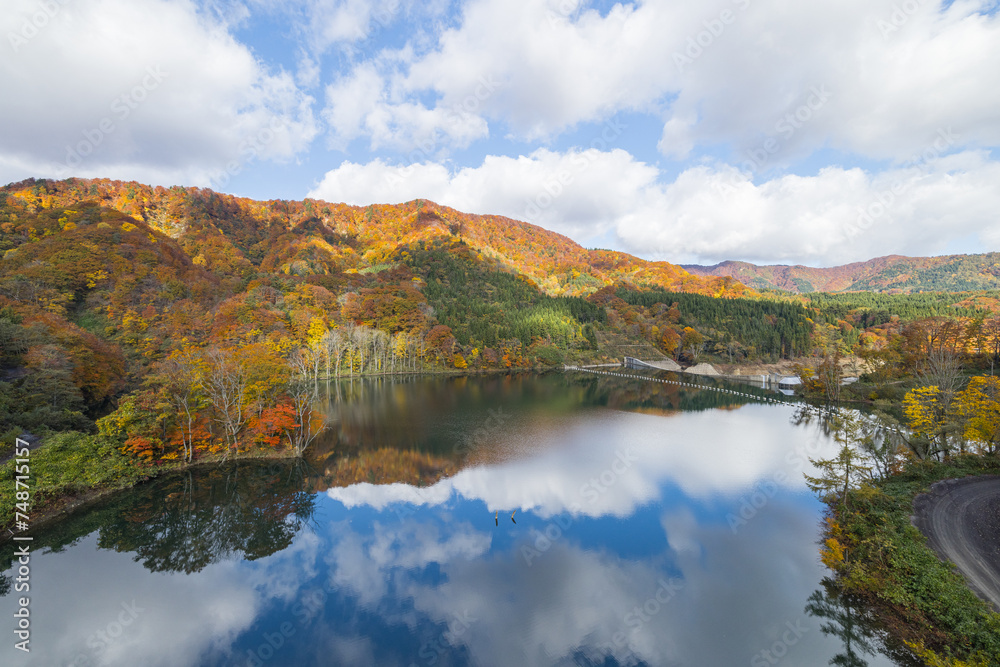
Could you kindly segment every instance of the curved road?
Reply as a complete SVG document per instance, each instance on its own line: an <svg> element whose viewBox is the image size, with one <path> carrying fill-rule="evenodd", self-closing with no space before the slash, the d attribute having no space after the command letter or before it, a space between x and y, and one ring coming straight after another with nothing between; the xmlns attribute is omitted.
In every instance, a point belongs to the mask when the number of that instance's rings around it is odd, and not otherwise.
<svg viewBox="0 0 1000 667"><path fill-rule="evenodd" d="M918 496L914 501L913 523L928 539L928 544L942 558L953 562L979 597L992 603L996 610L1000 611L1000 476L981 476L941 481L933 485L929 493Z"/></svg>

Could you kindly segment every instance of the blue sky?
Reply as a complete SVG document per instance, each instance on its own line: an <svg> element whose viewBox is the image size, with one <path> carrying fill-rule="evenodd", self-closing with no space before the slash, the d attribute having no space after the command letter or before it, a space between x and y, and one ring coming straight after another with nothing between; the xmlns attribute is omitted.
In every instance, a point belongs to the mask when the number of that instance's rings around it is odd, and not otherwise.
<svg viewBox="0 0 1000 667"><path fill-rule="evenodd" d="M916 255L997 250L1000 242L1000 167L994 153L1000 139L1000 36L995 1L825 0L797 5L780 0L644 1L618 3L581 0L200 0L10 0L0 20L0 121L0 182L33 177L110 177L163 185L195 185L260 199L312 197L358 204L428 199L469 212L502 214L561 232L586 246L614 247L650 259L708 263L729 259L824 266L894 253Z"/></svg>

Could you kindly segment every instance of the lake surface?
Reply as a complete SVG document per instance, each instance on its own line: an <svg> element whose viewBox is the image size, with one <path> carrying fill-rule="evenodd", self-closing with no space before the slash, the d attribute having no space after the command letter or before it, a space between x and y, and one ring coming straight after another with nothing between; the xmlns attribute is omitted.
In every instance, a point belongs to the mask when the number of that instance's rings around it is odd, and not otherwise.
<svg viewBox="0 0 1000 667"><path fill-rule="evenodd" d="M810 458L831 456L836 448L819 423L804 423L795 407L762 403L731 391L767 396L762 390L702 381L724 391L574 372L463 378L357 380L333 385L323 407L330 425L304 462L233 465L193 471L139 487L84 510L36 536L31 575L32 653L14 651L11 631L0 650L3 665L673 665L826 665L837 656L852 655L872 667L898 664L874 650L857 610L825 588L817 548L822 507L802 481ZM0 598L0 615L10 620L17 601L12 592Z"/></svg>

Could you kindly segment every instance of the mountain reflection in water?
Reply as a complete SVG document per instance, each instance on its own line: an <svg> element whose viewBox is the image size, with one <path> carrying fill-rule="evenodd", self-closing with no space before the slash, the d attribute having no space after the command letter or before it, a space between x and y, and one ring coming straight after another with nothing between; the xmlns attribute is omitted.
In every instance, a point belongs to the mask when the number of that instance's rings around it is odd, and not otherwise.
<svg viewBox="0 0 1000 667"><path fill-rule="evenodd" d="M829 455L836 447L817 424L794 425L794 408L754 404L733 395L635 380L555 374L463 378L357 381L332 386L326 410L330 427L304 461L273 463L241 462L158 480L101 502L38 534L32 564L33 651L26 661L9 646L0 647L3 664L202 665L751 665L781 652L783 665L893 664L880 650L862 615L826 590L817 551L821 507L802 482L808 457ZM124 604L136 614L126 627L116 625ZM10 613L16 604L10 595L0 598L0 614Z"/></svg>

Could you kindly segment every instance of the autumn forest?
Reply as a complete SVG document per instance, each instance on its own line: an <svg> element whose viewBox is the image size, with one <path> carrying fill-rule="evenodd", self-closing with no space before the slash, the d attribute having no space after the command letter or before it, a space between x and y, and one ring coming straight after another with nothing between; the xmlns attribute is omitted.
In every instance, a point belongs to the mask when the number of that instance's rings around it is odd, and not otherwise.
<svg viewBox="0 0 1000 667"><path fill-rule="evenodd" d="M988 294L800 294L752 291L729 277L698 277L666 262L648 262L620 252L584 249L563 236L507 218L466 214L420 200L392 206L355 207L318 201L254 201L194 188L162 188L115 181L70 179L65 181L25 181L0 189L0 365L0 426L7 444L15 435L78 432L95 438L126 460L151 463L268 451L302 452L318 432L312 409L321 379L377 374L480 372L619 361L624 349L673 358L686 365L705 361L733 365L811 359L807 390L840 399L841 357L865 360L867 400L900 405L908 390L907 408L932 440L957 428L941 426L959 386L934 391L917 386L931 352L961 357L967 369L991 369L1000 353L1000 326L989 310L997 302ZM977 393L997 394L991 378L970 385ZM995 447L997 433L982 435Z"/></svg>

